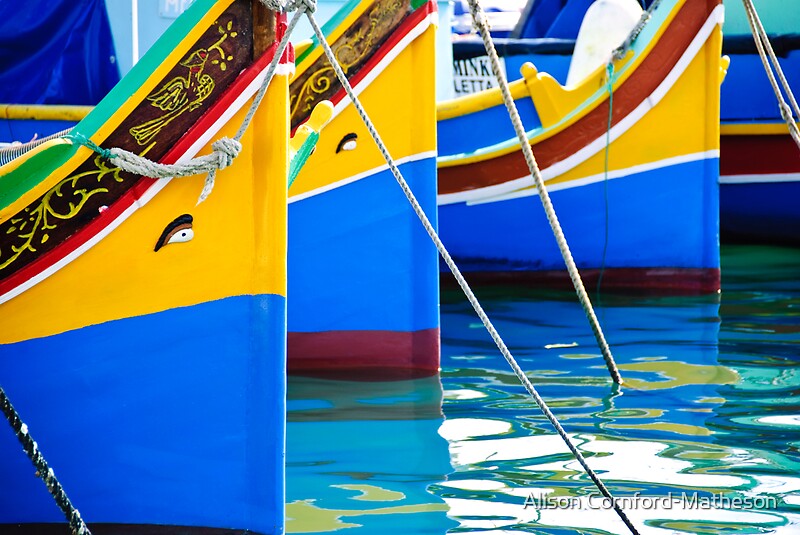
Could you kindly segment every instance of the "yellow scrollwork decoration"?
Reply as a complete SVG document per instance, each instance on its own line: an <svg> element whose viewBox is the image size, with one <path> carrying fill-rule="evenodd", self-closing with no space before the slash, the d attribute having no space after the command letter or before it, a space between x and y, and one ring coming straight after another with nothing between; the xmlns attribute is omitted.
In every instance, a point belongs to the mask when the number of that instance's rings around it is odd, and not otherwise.
<svg viewBox="0 0 800 535"><path fill-rule="evenodd" d="M352 68L363 62L372 51L375 44L385 33L391 29L391 23L398 11L403 8L403 0L396 0L389 3L378 3L373 6L368 16L368 25L359 26L351 35L347 35L333 46L334 55L345 74L349 74ZM309 112L322 95L329 91L333 84L337 83L333 68L326 63L326 66L313 73L303 84L297 94L292 96L292 103L291 116L301 113Z"/></svg>
<svg viewBox="0 0 800 535"><path fill-rule="evenodd" d="M123 182L119 168L108 166L99 155L93 159L97 169L70 176L60 181L43 196L38 204L26 207L18 216L10 220L11 226L6 230L6 234L17 233L15 237L21 240L19 244L10 246L10 256L3 260L4 253L0 249L0 270L5 269L27 251L35 254L38 246L45 244L49 239L51 231L57 228L60 222L69 220L79 213L90 198L96 194L108 192L108 188L100 186L94 187L106 178L111 178L117 182ZM66 210L58 210L52 206L55 199L63 200L67 202ZM79 187L79 181L94 176L94 182L90 182L84 187ZM65 185L70 185L67 192L62 191ZM67 201L67 196L73 197Z"/></svg>

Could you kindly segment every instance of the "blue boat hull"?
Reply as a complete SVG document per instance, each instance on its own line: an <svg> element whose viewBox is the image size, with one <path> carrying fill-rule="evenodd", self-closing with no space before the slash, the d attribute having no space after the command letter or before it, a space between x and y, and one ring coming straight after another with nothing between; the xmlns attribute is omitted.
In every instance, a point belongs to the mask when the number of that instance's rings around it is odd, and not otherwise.
<svg viewBox="0 0 800 535"><path fill-rule="evenodd" d="M605 284L629 288L668 287L672 278L682 274L675 287L700 290L719 281L717 167L717 158L708 158L566 189L551 191L550 195L577 265L591 281L603 272ZM440 206L440 230L443 241L463 271L496 276L505 272L504 278L517 279L558 276L566 277L564 262L537 196L471 205L460 203ZM648 198L648 203L634 201Z"/></svg>
<svg viewBox="0 0 800 535"><path fill-rule="evenodd" d="M438 371L438 287L437 252L389 170L382 170L370 176L326 192L293 202L289 206L288 294L289 298L288 323L289 371L324 376L403 378L432 375ZM431 157L403 163L399 168L431 221L436 225L435 159Z"/></svg>
<svg viewBox="0 0 800 535"><path fill-rule="evenodd" d="M737 184L722 184L720 188L720 222L722 235L727 241L787 244L800 245L800 207L797 202L800 197L800 182L786 182Z"/></svg>
<svg viewBox="0 0 800 535"><path fill-rule="evenodd" d="M65 489L90 527L128 526L133 532L174 533L174 526L183 526L179 533L200 532L200 528L281 534L284 516L285 346L285 298L275 295L231 297L187 307L95 325L49 337L0 346L0 376L8 394ZM41 531L48 525L65 530L64 519L21 448L10 427L3 424L0 435L0 532L20 523L19 532Z"/></svg>

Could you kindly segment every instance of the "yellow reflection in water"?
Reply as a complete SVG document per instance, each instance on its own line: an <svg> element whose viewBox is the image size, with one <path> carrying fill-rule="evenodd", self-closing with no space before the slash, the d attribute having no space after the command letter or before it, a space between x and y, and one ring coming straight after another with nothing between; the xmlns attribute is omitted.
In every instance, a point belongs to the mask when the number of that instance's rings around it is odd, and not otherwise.
<svg viewBox="0 0 800 535"><path fill-rule="evenodd" d="M301 500L286 504L286 533L294 533L329 532L356 527L361 527L361 524L346 522L341 519L377 515L388 515L433 512L446 512L450 508L444 503L405 505L364 510L360 509L324 509L314 505L314 500Z"/></svg>
<svg viewBox="0 0 800 535"><path fill-rule="evenodd" d="M619 368L624 371L650 372L655 374L662 380L654 381L648 381L629 376L625 377L625 386L641 390L656 390L667 389L687 385L716 384L714 385L735 384L740 380L738 374L728 367L716 365L699 365L676 361L651 361L620 365Z"/></svg>

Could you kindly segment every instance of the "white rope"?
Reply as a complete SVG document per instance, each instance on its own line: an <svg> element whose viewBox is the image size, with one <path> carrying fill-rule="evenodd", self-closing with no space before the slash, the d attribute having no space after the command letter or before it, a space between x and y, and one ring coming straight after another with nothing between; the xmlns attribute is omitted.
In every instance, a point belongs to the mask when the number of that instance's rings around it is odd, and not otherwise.
<svg viewBox="0 0 800 535"><path fill-rule="evenodd" d="M590 467L548 406L519 366L485 312L439 237L388 151L374 125L357 97L326 40L311 11L306 15L338 79L347 93L383 156L388 166L439 253L453 274L465 295L493 340L519 380L550 422L569 449L604 496L610 499L615 509L632 532L637 535L638 533L617 504L617 502L596 474Z"/></svg>
<svg viewBox="0 0 800 535"><path fill-rule="evenodd" d="M251 122L264 97L286 48L290 37L303 12L307 8L305 3L300 3L283 36L267 70L265 78L239 128L233 138L223 137L214 142L210 154L194 158L187 161L174 164L161 164L120 148L106 149L98 146L80 134L65 136L88 147L114 163L122 170L144 176L155 178L170 178L190 176L202 173L207 173L203 188L198 198L197 204L203 202L213 190L217 171L230 166L241 150L241 139ZM271 4L277 5L282 9L272 9L276 11L283 11L286 7L277 0L260 0L272 10Z"/></svg>
<svg viewBox="0 0 800 535"><path fill-rule="evenodd" d="M784 74L761 21L751 0L743 0L744 6L757 49L766 73L776 97L781 115L787 124L790 135L800 149L800 131L792 114L792 107L796 117L800 118L800 108ZM780 87L773 71L773 66L778 76L781 85L792 105L791 109L785 100Z"/></svg>
<svg viewBox="0 0 800 535"><path fill-rule="evenodd" d="M109 155L113 160L113 164L124 171L153 178L169 178L189 176L203 173L207 173L203 189L196 204L203 202L211 192L213 188L217 171L229 166L241 151L242 145L238 140L224 137L212 143L212 150L210 154L194 158L187 161L173 164L163 164L152 161L147 158L119 148L113 148L108 151Z"/></svg>
<svg viewBox="0 0 800 535"><path fill-rule="evenodd" d="M535 182L546 216L554 235L581 304L583 308L609 371L615 383L622 384L622 379L589 298L559 222L536 161L514 101L510 93L507 81L499 65L499 59L490 34L485 14L476 0L468 0L474 23L481 34L488 55L491 60L492 68L502 93L504 102L515 130L529 170Z"/></svg>

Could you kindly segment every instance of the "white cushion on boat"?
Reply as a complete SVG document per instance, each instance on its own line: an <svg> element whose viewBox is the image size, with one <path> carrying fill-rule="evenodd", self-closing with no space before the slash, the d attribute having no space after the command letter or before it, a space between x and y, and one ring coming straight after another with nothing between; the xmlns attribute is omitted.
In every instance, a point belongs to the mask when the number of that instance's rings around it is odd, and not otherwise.
<svg viewBox="0 0 800 535"><path fill-rule="evenodd" d="M599 67L607 64L610 59L612 51L622 44L639 21L643 11L637 0L597 0L587 10L580 27L568 73L566 86L571 87L578 85Z"/></svg>

